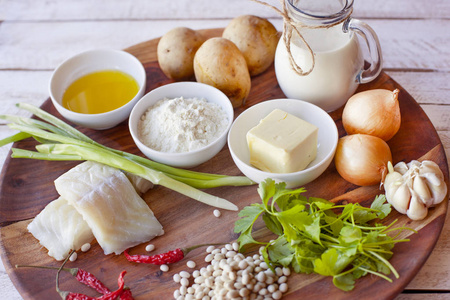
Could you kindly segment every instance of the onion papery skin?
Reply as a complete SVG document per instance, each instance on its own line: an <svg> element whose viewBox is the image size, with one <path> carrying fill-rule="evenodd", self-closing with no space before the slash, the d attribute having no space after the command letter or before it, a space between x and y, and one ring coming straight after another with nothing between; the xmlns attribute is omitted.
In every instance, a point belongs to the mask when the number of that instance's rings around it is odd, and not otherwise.
<svg viewBox="0 0 450 300"><path fill-rule="evenodd" d="M387 163L392 160L391 150L386 142L380 138L374 136L363 134L346 135L339 139L335 156L335 165L338 172L346 181L359 186L367 186L380 184L387 173Z"/></svg>
<svg viewBox="0 0 450 300"><path fill-rule="evenodd" d="M358 93L352 96L345 105L342 116L342 120L345 131L350 135L360 133L376 136L386 141L390 140L400 129L401 121L401 114L398 99L399 89L392 91L384 89L375 89Z"/></svg>

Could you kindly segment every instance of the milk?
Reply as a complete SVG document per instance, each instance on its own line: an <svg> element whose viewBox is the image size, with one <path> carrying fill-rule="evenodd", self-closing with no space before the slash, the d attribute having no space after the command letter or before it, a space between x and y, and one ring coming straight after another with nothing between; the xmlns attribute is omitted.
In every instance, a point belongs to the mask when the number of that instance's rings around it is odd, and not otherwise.
<svg viewBox="0 0 450 300"><path fill-rule="evenodd" d="M301 76L292 69L288 54L283 38L281 38L276 51L275 60L275 66L276 76L280 87L287 98L298 99L310 102L317 105L327 111L332 111L342 106L354 92L359 84L358 77L363 68L364 60L356 35L348 32L344 33L341 26L325 29L305 30L302 34L315 53L315 65L313 70L309 75ZM296 63L305 71L310 70L312 63L311 54L294 32L291 42L291 52Z"/></svg>

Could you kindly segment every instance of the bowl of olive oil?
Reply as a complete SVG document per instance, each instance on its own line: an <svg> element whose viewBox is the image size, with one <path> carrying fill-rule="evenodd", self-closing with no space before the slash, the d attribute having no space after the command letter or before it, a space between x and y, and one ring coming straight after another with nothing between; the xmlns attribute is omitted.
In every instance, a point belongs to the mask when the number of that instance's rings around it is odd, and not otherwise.
<svg viewBox="0 0 450 300"><path fill-rule="evenodd" d="M111 128L127 119L133 107L145 92L146 74L142 63L134 56L124 51L105 49L99 49L81 53L65 61L56 68L50 80L49 91L53 105L62 116L73 123L86 127L99 130Z"/></svg>

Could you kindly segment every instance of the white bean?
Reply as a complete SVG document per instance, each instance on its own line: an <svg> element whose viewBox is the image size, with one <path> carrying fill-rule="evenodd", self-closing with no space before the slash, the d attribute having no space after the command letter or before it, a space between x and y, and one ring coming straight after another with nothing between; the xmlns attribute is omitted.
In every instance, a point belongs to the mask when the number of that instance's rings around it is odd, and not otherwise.
<svg viewBox="0 0 450 300"><path fill-rule="evenodd" d="M90 251L91 245L90 243L86 243L81 246L81 251L83 252L87 252L89 249Z"/></svg>
<svg viewBox="0 0 450 300"><path fill-rule="evenodd" d="M160 270L163 272L165 272L169 271L169 267L166 265L164 264L160 266Z"/></svg>
<svg viewBox="0 0 450 300"><path fill-rule="evenodd" d="M182 271L178 274L183 278L190 278L191 274L189 272L185 271Z"/></svg>
<svg viewBox="0 0 450 300"><path fill-rule="evenodd" d="M187 267L190 268L195 268L196 267L196 263L193 261L191 260L187 262Z"/></svg>
<svg viewBox="0 0 450 300"><path fill-rule="evenodd" d="M182 286L186 286L186 288L189 284L189 280L186 278L181 278L180 283ZM196 280L198 279L197 277ZM201 278L200 276L199 278Z"/></svg>
<svg viewBox="0 0 450 300"><path fill-rule="evenodd" d="M181 278L180 274L176 273L178 274L174 274L173 277L173 281L177 283L179 283L181 279Z"/></svg>
<svg viewBox="0 0 450 300"><path fill-rule="evenodd" d="M73 262L77 259L77 255L78 256L76 252L73 252L69 259L72 263Z"/></svg>
<svg viewBox="0 0 450 300"><path fill-rule="evenodd" d="M221 212L217 209L216 208L213 212L214 216L218 218L221 216Z"/></svg>
<svg viewBox="0 0 450 300"><path fill-rule="evenodd" d="M212 254L208 254L205 258L205 262L209 262L208 263L212 261L214 259L214 255L211 253Z"/></svg>
<svg viewBox="0 0 450 300"><path fill-rule="evenodd" d="M272 298L276 300L281 299L282 295L282 292L278 290L279 291L274 291L276 292L272 293Z"/></svg>
<svg viewBox="0 0 450 300"><path fill-rule="evenodd" d="M288 285L285 283L283 283L279 285L279 291L281 291L283 293L287 292L288 288Z"/></svg>
<svg viewBox="0 0 450 300"><path fill-rule="evenodd" d="M146 246L145 249L147 252L150 252L154 250L155 248L156 247L152 244L150 244Z"/></svg>

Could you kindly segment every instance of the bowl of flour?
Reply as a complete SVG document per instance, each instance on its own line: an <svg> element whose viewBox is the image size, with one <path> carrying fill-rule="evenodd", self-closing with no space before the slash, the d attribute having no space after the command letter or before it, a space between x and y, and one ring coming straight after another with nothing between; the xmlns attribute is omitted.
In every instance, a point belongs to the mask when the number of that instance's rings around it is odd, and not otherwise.
<svg viewBox="0 0 450 300"><path fill-rule="evenodd" d="M176 167L191 168L199 165L209 160L217 154L225 145L228 132L234 119L234 111L231 103L227 96L218 89L208 85L196 82L176 82L159 87L146 94L134 107L129 117L129 128L133 139L137 146L144 155L155 161Z"/></svg>

